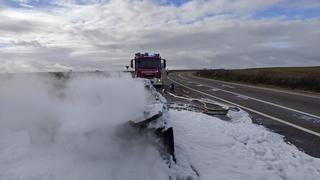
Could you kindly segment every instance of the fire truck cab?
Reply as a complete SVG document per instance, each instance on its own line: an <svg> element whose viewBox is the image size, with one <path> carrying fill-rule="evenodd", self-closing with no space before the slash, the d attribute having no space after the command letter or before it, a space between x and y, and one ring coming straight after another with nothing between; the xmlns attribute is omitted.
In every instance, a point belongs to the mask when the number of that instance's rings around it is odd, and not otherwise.
<svg viewBox="0 0 320 180"><path fill-rule="evenodd" d="M135 58L131 60L131 68L135 68L134 75L135 77L142 78L150 79L151 83L156 86L159 85L161 86L163 83L162 77L163 73L163 69L164 71L166 67L166 60L161 58L160 54L152 53L135 53Z"/></svg>

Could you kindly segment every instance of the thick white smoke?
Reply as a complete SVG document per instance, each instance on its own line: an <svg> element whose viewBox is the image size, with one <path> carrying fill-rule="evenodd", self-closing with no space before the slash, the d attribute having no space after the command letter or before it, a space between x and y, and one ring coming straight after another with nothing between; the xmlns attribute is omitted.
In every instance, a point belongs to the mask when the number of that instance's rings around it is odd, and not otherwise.
<svg viewBox="0 0 320 180"><path fill-rule="evenodd" d="M63 80L49 76L22 75L18 76L1 76L0 94L0 179L39 180L80 180L133 179L168 179L168 167L162 159L154 146L148 142L150 138L137 135L124 125L126 122L143 116L143 111L148 102L143 82L126 77L113 76L109 77L101 76L78 76Z"/></svg>

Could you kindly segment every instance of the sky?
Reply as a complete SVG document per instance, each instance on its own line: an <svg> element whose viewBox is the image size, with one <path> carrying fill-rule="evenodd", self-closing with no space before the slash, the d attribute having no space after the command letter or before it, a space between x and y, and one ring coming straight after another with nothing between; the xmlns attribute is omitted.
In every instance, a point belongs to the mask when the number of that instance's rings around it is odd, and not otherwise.
<svg viewBox="0 0 320 180"><path fill-rule="evenodd" d="M239 68L289 66L320 66L320 0L314 0L171 0L38 0L0 0L0 72L70 71L103 70L124 70L136 52L156 52L166 59L169 69L196 68Z"/></svg>

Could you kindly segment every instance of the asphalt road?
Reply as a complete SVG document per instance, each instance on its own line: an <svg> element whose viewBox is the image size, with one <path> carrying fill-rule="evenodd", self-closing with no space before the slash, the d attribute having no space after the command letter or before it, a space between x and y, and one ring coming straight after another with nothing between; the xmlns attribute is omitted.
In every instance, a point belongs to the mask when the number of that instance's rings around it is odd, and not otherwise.
<svg viewBox="0 0 320 180"><path fill-rule="evenodd" d="M188 96L196 98L206 98L222 102L234 106L240 107L250 113L254 123L260 124L275 132L284 136L285 140L293 144L301 150L312 156L320 158L320 97L318 96L266 88L262 88L232 83L197 77L190 72L171 72L165 80L165 84L174 83L179 88L184 89L185 92L188 92Z"/></svg>

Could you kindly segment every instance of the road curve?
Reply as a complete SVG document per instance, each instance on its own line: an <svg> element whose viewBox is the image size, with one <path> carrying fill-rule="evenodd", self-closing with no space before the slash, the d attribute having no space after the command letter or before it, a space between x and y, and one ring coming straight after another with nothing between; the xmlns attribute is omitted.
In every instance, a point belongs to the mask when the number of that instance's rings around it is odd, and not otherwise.
<svg viewBox="0 0 320 180"><path fill-rule="evenodd" d="M192 74L192 72L172 72L167 79L170 83L174 83L181 88L186 89L191 92L192 96L198 97L202 97L216 100L239 107L248 111L252 117L254 122L265 126L271 130L281 134L285 136L285 139L292 143L310 155L316 157L320 157L320 97L291 92L284 91L273 89L250 86L197 77Z"/></svg>

